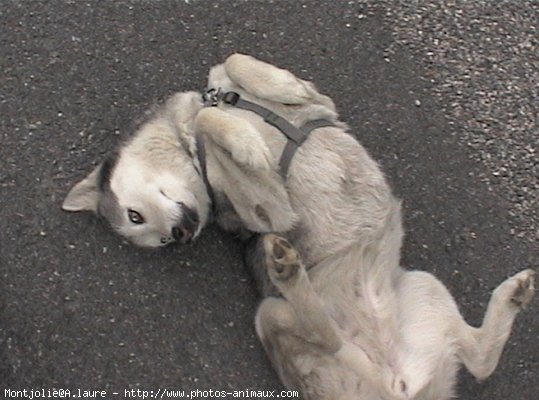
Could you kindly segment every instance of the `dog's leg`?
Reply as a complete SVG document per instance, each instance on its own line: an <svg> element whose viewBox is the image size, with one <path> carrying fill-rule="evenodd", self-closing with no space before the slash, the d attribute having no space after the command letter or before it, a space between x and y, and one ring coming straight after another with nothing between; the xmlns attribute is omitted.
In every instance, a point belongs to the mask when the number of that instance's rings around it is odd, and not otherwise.
<svg viewBox="0 0 539 400"><path fill-rule="evenodd" d="M342 342L334 329L318 295L314 292L306 271L296 250L284 239L275 235L269 234L264 236L264 244L268 274L272 282L282 294L297 316L299 326L303 331L303 337L307 342L315 344L329 353L334 353L341 347Z"/></svg>
<svg viewBox="0 0 539 400"><path fill-rule="evenodd" d="M235 235L237 239L244 243L248 242L254 234L246 228L241 219L228 198L225 193L215 191L214 194L215 203L214 208L215 221L222 229Z"/></svg>
<svg viewBox="0 0 539 400"><path fill-rule="evenodd" d="M324 106L332 113L336 112L334 102L328 97L319 93L315 86L311 83L300 79L290 72L247 55L239 54L233 54L225 62L224 67L229 78L248 92L259 98L287 105L320 104Z"/></svg>
<svg viewBox="0 0 539 400"><path fill-rule="evenodd" d="M195 122L195 133L208 136L215 143L226 150L236 162L240 164L256 170L270 170L270 162L272 155L258 130L246 120L230 114L216 107L208 107L201 110L197 115Z"/></svg>
<svg viewBox="0 0 539 400"><path fill-rule="evenodd" d="M304 104L311 100L311 96L305 83L297 78L290 72L267 63L258 60L250 56L239 54L233 54L225 61L225 68L228 75L232 80L248 91L260 98L267 99L285 104Z"/></svg>
<svg viewBox="0 0 539 400"><path fill-rule="evenodd" d="M459 359L477 379L483 379L489 376L495 368L510 332L513 321L520 308L528 304L533 294L533 271L526 270L505 281L495 290L489 303L482 327L475 328L467 324L461 315L453 298L445 286L431 274L420 271L405 272L396 287L400 305L398 311L400 340L398 370L407 388L408 395L412 398L425 389L435 398L451 398Z"/></svg>
<svg viewBox="0 0 539 400"><path fill-rule="evenodd" d="M482 326L478 328L474 328L468 325L461 319L457 325L458 355L469 371L478 379L485 379L493 372L496 367L505 344L510 334L513 322L518 312L527 306L534 294L534 282L535 272L529 269L520 272L505 281L495 289L489 302Z"/></svg>
<svg viewBox="0 0 539 400"><path fill-rule="evenodd" d="M280 350L287 358L285 346L289 347L288 357L293 357L293 353L302 353L315 352L332 356L341 363L356 371L359 375L392 399L408 399L405 388L395 384L395 379L389 379L389 375L377 364L373 363L361 349L341 339L323 305L322 301L313 289L305 268L296 250L284 239L275 235L269 234L264 236L264 244L268 274L273 283L286 299L267 298L261 305L257 313L256 322L257 331L274 364ZM298 351L298 346L303 349Z"/></svg>

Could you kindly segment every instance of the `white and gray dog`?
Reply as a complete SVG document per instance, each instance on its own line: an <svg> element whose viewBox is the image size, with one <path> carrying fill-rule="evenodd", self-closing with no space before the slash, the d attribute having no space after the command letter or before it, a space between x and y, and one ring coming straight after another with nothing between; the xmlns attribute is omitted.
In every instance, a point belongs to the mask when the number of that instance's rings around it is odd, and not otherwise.
<svg viewBox="0 0 539 400"><path fill-rule="evenodd" d="M256 315L256 330L284 385L299 390L305 399L427 399L438 400L452 398L458 366L463 363L476 378L484 379L494 371L518 311L528 304L534 293L534 272L527 269L506 280L493 292L481 328L470 327L463 319L446 287L429 273L403 270L399 265L402 234L400 203L393 196L380 169L339 120L332 99L320 94L311 83L299 79L289 72L238 53L211 70L206 98L195 92L177 93L132 137L70 191L62 207L69 211L91 210L106 218L115 230L138 245L156 247L177 241L188 242L197 236L213 215L224 229L262 234L251 239L247 259L265 297Z"/></svg>

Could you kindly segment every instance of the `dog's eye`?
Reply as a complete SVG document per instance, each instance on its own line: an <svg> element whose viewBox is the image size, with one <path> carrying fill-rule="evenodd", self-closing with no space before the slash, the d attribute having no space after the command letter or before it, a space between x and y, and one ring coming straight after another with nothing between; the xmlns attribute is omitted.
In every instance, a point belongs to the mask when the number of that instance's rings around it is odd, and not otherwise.
<svg viewBox="0 0 539 400"><path fill-rule="evenodd" d="M140 213L134 210L130 209L128 211L128 216L131 222L135 224L140 224L144 223L144 219Z"/></svg>

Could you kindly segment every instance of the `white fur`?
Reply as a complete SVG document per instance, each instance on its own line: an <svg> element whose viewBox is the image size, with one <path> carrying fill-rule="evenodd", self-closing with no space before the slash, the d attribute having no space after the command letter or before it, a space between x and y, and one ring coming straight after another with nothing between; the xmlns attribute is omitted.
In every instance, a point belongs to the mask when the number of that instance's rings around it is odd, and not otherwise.
<svg viewBox="0 0 539 400"><path fill-rule="evenodd" d="M290 72L265 63L257 60L250 56L239 54L234 54L226 60L224 67L231 80L244 88L248 88L256 97L268 99L278 103L289 104L305 104L310 100L310 96L305 85Z"/></svg>
<svg viewBox="0 0 539 400"><path fill-rule="evenodd" d="M231 149L231 157L238 163L251 169L270 170L270 161L273 157L269 149L257 130L245 119L236 117L215 107L212 107L203 109L199 112L195 120L195 129L198 134L212 134L215 130L216 125L220 128L212 135L216 144L223 148Z"/></svg>

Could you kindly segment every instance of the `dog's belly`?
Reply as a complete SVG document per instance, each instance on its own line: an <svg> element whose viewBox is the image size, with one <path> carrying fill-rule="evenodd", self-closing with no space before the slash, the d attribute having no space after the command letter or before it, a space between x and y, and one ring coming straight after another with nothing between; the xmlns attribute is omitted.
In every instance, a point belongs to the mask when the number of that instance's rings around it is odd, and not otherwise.
<svg viewBox="0 0 539 400"><path fill-rule="evenodd" d="M383 400L386 392L382 387L383 377L392 377L398 374L398 369L395 344L393 340L396 336L389 322L377 317L370 300L363 294L357 295L352 284L353 276L340 275L335 271L328 271L336 279L333 284L320 286L320 280L327 281L325 274L327 269L320 275L316 267L309 274L331 320L333 327L343 342L341 349L334 354L321 353L318 349L307 346L302 354L293 357L293 362L288 364L289 371L284 375L295 376L306 399L340 399ZM367 370L355 361L362 358L367 359ZM290 352L284 351L283 358L290 358ZM350 355L343 357L344 352ZM374 371L374 381L371 371ZM371 374L368 378L365 374Z"/></svg>
<svg viewBox="0 0 539 400"><path fill-rule="evenodd" d="M359 291L351 285L354 280L351 275L341 276L340 284L321 286L319 280L324 278L315 270L309 273L315 284L339 335L349 348L353 347L365 355L379 370L379 374L389 378L390 382L401 381L405 384L407 393L412 393L414 400L450 399L453 395L452 388L456 379L458 364L452 342L447 337L446 330L442 327L448 321L440 320L429 305L429 300L436 297L436 290L432 293L421 293L421 288L416 287L415 283L422 278L423 273L408 272L398 269L392 279L396 286L386 286L379 292L380 298L376 298L375 291L364 275L364 284ZM350 366L343 365L334 359L321 359L314 370L318 371L328 370L325 375L321 372L314 377L322 376L318 386L332 389L344 399L385 399L383 390L362 377L360 372L351 370ZM384 313L375 304L384 304ZM440 287L435 289L446 290Z"/></svg>
<svg viewBox="0 0 539 400"><path fill-rule="evenodd" d="M336 128L324 128L313 133L297 152L291 166L288 181L289 194L292 206L299 217L299 224L286 235L302 255L307 266L313 265L322 259L345 249L357 243L367 242L372 235L378 233L381 228L392 195L381 171L362 146L351 136Z"/></svg>

